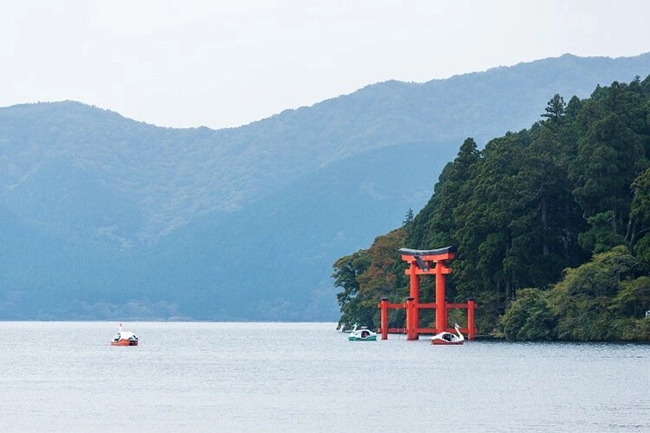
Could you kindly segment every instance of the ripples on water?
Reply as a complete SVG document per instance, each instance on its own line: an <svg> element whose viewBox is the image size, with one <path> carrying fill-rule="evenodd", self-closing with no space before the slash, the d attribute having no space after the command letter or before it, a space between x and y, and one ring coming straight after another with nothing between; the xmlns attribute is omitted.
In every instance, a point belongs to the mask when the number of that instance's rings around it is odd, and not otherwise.
<svg viewBox="0 0 650 433"><path fill-rule="evenodd" d="M140 336L140 347L110 347L109 342L117 329L114 323L83 322L0 322L3 338L0 360L4 370L0 380L0 431L200 432L454 432L587 431L650 431L650 346L627 344L530 344L495 342L469 342L462 346L433 346L425 339L407 342L403 336L390 336L388 341L350 342L329 323L132 323L124 327Z"/></svg>

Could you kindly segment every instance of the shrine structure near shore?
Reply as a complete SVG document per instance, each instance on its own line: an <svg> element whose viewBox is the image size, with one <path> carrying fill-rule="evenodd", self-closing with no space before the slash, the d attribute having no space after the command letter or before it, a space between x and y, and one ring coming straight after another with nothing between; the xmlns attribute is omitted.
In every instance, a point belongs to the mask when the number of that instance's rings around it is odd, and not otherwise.
<svg viewBox="0 0 650 433"><path fill-rule="evenodd" d="M405 333L408 340L417 340L420 334L437 334L441 332L453 332L454 328L448 325L448 311L452 309L467 309L467 324L465 328L460 327L460 331L468 335L468 340L474 339L476 332L474 324L475 301L471 298L465 303L447 303L445 289L445 276L451 273L451 269L447 266L447 262L454 258L454 246L432 250L419 250L404 248L399 249L403 260L410 265L404 273L410 276L410 296L403 304L389 303L387 298L382 298L378 306L381 311L381 326L378 332L383 340L387 339L388 333ZM419 275L435 275L435 301L431 303L420 303ZM406 309L406 321L405 328L388 328L388 309ZM435 309L435 327L420 327L420 310Z"/></svg>

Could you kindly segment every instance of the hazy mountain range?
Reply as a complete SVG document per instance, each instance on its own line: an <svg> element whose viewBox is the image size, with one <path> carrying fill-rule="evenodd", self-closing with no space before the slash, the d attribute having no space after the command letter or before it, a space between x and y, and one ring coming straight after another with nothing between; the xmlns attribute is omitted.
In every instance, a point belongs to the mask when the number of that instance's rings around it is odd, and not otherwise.
<svg viewBox="0 0 650 433"><path fill-rule="evenodd" d="M572 96L587 97L598 86L650 75L650 53L630 58L581 58L569 55L422 83L385 82L368 86L353 93L280 114L239 128L212 130L204 127L187 129L162 128L124 118L118 114L72 101L21 105L0 109L0 320L53 319L336 320L338 311L331 279L332 264L337 258L369 245L375 237L400 226L409 209L417 212L429 199L441 168L454 157L464 138L474 137L481 147L488 139L528 127L540 118L548 101L558 92L567 102Z"/></svg>

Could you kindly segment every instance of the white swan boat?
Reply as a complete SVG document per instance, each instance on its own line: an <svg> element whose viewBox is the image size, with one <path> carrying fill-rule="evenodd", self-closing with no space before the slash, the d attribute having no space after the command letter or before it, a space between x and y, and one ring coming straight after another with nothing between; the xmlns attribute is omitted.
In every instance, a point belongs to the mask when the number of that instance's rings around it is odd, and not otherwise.
<svg viewBox="0 0 650 433"><path fill-rule="evenodd" d="M458 324L455 324L456 333L449 332L445 331L439 333L431 337L431 343L435 345L458 345L463 344L465 340L463 335L460 331Z"/></svg>
<svg viewBox="0 0 650 433"><path fill-rule="evenodd" d="M366 327L357 328L357 325L355 324L348 337L348 341L376 341L377 337L376 333L371 331Z"/></svg>
<svg viewBox="0 0 650 433"><path fill-rule="evenodd" d="M122 324L120 323L118 332L111 341L111 346L138 346L138 337L134 333L127 331L122 331Z"/></svg>

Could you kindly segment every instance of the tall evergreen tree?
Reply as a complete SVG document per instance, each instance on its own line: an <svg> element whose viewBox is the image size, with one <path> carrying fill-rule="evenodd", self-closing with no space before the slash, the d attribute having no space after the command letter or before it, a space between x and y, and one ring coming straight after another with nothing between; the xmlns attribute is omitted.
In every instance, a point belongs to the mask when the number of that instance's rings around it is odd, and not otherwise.
<svg viewBox="0 0 650 433"><path fill-rule="evenodd" d="M579 151L576 159L572 166L571 175L576 187L573 192L575 197L587 216L592 216L605 211L612 211L614 216L612 220L612 230L616 233L625 228L626 219L628 214L632 196L629 186L646 165L645 153L639 138L634 132L630 130L616 113L610 113L604 118L593 123L585 135L579 142Z"/></svg>
<svg viewBox="0 0 650 433"><path fill-rule="evenodd" d="M540 116L547 118L551 122L556 124L561 123L563 118L566 105L563 98L557 93L548 103L547 107L545 109L546 113Z"/></svg>

